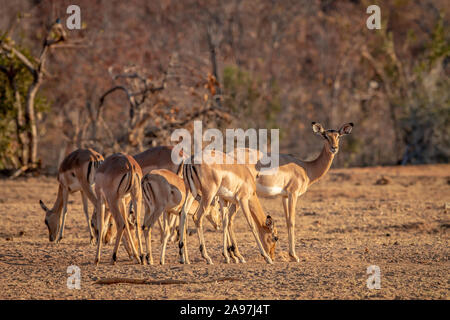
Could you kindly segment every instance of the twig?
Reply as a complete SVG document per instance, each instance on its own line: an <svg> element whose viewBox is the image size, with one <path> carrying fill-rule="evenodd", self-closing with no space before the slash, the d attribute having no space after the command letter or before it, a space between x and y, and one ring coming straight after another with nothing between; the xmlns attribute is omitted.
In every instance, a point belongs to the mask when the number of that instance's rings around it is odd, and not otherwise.
<svg viewBox="0 0 450 320"><path fill-rule="evenodd" d="M10 179L14 179L18 177L23 174L23 173L29 169L29 166L22 166L22 167L15 171L10 177Z"/></svg>

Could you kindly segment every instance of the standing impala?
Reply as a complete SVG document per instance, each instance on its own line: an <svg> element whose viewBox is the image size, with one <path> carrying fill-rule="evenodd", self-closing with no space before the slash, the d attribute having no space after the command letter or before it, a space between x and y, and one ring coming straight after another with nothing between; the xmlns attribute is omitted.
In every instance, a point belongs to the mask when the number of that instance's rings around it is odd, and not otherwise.
<svg viewBox="0 0 450 320"><path fill-rule="evenodd" d="M256 180L257 192L258 196L267 197L281 196L285 215L288 232L289 246L289 254L294 261L299 262L299 259L295 251L295 210L298 197L306 192L309 187L320 179L327 173L338 150L340 137L351 133L353 127L353 123L344 124L339 130L325 130L320 123L312 122L312 128L314 133L322 137L324 143L323 148L320 154L315 160L309 161L303 161L298 159L291 155L283 154L279 154L279 168L275 174L256 174ZM255 167L258 172L261 168L259 161Z"/></svg>
<svg viewBox="0 0 450 320"><path fill-rule="evenodd" d="M52 209L48 209L41 199L39 204L46 213L45 222L48 228L50 241L60 242L63 237L67 208L68 197L70 193L80 191L82 199L84 212L88 226L91 244L93 244L95 237L91 225L88 210L88 198L95 207L97 199L92 189L94 182L94 176L96 171L104 159L102 155L91 149L77 149L71 153L64 159L59 168L58 179L59 185L57 198Z"/></svg>

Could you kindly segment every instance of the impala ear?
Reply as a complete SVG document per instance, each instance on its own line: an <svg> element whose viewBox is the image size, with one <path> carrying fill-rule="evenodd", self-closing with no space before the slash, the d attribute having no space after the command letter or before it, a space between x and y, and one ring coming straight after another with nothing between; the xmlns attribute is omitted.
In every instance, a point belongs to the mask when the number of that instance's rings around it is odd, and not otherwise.
<svg viewBox="0 0 450 320"><path fill-rule="evenodd" d="M39 201L41 208L46 212L50 210L45 206L45 205L42 200L39 200Z"/></svg>
<svg viewBox="0 0 450 320"><path fill-rule="evenodd" d="M320 123L314 122L312 122L312 128L314 133L320 135L322 135L325 131L325 130Z"/></svg>
<svg viewBox="0 0 450 320"><path fill-rule="evenodd" d="M271 216L269 214L266 219L266 223L265 221L266 227L268 227L272 232L274 228L274 222Z"/></svg>
<svg viewBox="0 0 450 320"><path fill-rule="evenodd" d="M339 134L342 136L343 135L350 134L352 130L353 126L353 123L346 123L348 124L344 124L339 130Z"/></svg>

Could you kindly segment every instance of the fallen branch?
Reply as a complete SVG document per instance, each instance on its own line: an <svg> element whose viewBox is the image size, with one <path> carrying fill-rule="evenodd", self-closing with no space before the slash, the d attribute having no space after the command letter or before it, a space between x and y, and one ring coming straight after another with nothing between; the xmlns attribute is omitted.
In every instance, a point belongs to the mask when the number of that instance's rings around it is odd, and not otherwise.
<svg viewBox="0 0 450 320"><path fill-rule="evenodd" d="M10 177L10 179L14 179L18 177L23 174L23 173L29 169L29 166L22 166L22 167L16 170Z"/></svg>
<svg viewBox="0 0 450 320"><path fill-rule="evenodd" d="M145 279L121 278L108 278L97 280L94 284L101 284L105 285L122 283L135 284L161 285L180 284L191 284L196 283L200 284L227 281L240 281L240 279L228 277L227 277L217 279L213 280L193 281L170 279L155 280Z"/></svg>

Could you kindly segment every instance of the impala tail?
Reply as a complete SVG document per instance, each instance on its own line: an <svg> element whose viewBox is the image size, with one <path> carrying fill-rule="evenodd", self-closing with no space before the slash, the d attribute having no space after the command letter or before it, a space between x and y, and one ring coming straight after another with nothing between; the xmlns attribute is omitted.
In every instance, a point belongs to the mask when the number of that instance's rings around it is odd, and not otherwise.
<svg viewBox="0 0 450 320"><path fill-rule="evenodd" d="M91 185L94 184L94 180L95 172L100 166L103 162L103 160L96 160L98 159L89 161L87 171L87 180ZM92 169L94 168L95 170Z"/></svg>

